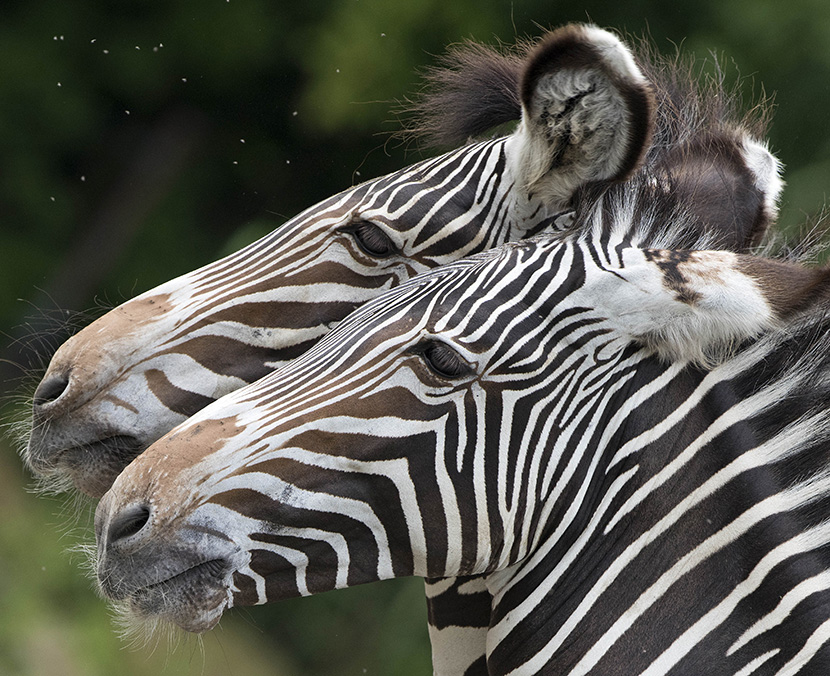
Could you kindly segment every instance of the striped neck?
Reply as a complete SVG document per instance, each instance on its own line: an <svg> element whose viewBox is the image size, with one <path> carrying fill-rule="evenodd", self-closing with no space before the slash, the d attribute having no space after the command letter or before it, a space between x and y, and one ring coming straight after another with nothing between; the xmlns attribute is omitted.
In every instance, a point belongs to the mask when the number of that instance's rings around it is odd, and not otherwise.
<svg viewBox="0 0 830 676"><path fill-rule="evenodd" d="M772 335L708 374L692 367L665 366L656 359L631 356L630 378L608 397L610 419L590 418L598 433L585 435L559 463L574 470L569 480L562 471L555 512L531 557L486 577L494 598L492 624L487 640L490 673L532 673L546 669L569 674L614 674L623 663L627 674L697 673L692 665L707 664L707 674L751 673L763 664L794 669L815 657L830 631L822 616L803 610L803 603L825 605L830 599L830 526L823 521L830 492L830 475L824 467L830 414L803 406L806 387L811 401L828 394L816 391L816 353L806 354L802 346L828 329L824 320L809 322L789 335Z"/></svg>

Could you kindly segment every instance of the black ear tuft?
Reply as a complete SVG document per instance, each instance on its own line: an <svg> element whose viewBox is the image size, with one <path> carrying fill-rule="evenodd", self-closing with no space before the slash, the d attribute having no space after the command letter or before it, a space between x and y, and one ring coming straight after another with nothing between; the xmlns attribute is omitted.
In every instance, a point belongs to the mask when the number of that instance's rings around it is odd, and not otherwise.
<svg viewBox="0 0 830 676"><path fill-rule="evenodd" d="M518 121L521 117L521 106L518 93L519 81L524 64L520 49L508 52L502 52L490 47L472 42L466 42L449 49L437 66L425 71L423 89L418 97L404 102L398 111L405 127L399 136L406 139L419 139L428 146L441 147L453 147L479 136L502 124Z"/></svg>

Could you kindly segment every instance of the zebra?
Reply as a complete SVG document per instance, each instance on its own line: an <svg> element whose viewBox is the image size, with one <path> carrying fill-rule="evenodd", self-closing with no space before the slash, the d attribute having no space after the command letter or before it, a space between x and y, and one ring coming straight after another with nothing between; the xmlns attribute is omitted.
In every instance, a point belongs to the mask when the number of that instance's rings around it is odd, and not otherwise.
<svg viewBox="0 0 830 676"><path fill-rule="evenodd" d="M670 221L678 216L675 196L651 176L639 176L579 208L568 230L502 246L417 276L359 308L308 352L265 378L210 405L151 446L119 476L96 510L97 575L102 592L140 618L163 618L193 632L211 628L229 606L256 604L399 576L451 577L479 574L493 600L486 640L486 667L489 674L825 674L830 668L830 493L830 315L827 310L830 270L763 256L706 249L707 239L676 249Z"/></svg>
<svg viewBox="0 0 830 676"><path fill-rule="evenodd" d="M250 308L250 278L246 275L227 283L228 271L256 261L249 249L232 257L152 291L99 320L58 352L35 398L35 430L46 410L42 436L33 435L29 448L30 465L52 469L48 434L58 441L51 453L70 462L63 466L81 488L92 494L103 492L130 458L176 422L218 396L215 373L207 382L214 387L210 397L196 393L204 390L205 368L239 377L233 383L226 378L222 386L235 388L283 362L274 352L286 359L307 348L331 323L315 328L313 340L274 349L273 344L295 340L270 332L268 348L257 353L250 346L250 336L261 330L254 324L266 314L277 315L282 311L273 298L266 298L255 311ZM551 35L534 51L527 54L519 72L515 59L497 58L478 47L456 54L454 63L473 67L472 57L484 61L486 72L504 70L509 92L527 84L528 72L541 81L577 58L585 59L586 45L595 48L587 56L601 64L600 75L606 77L609 57L596 57L597 46L612 48L612 55L629 69L621 72L630 78L626 103L642 128L625 149L624 170L617 169L601 185L624 179L640 164L643 153L650 152L644 161L664 183L685 196L686 213L683 228L692 233L704 228L720 235L719 245L740 249L756 241L774 218L780 184L777 161L747 131L748 125L729 120L726 108L698 110L694 106L705 107L680 83L678 69L662 71L654 58L638 60L647 67L638 69L628 51L611 35L594 28L567 27ZM436 580L427 585L431 638L434 647L445 642L456 648L474 624L477 631L489 623L490 598L478 579ZM520 231L530 233L564 222L562 209L569 206L576 192L596 188L596 176L560 156L560 170L551 178L524 178L519 185L537 184L538 196L520 194L517 202L527 212L532 204L534 225ZM77 434L78 420L89 423L78 410L78 398L82 407L90 402L106 407L92 414L93 432L100 434L101 416L128 410L129 435L107 429L108 438L79 449L78 458L67 458L66 440ZM531 168L551 163L540 156L544 149L527 142L533 128L530 100L536 94L525 90L525 127L509 138L483 144L488 152L501 152L503 169L509 167L509 141L527 146L520 157ZM360 199L387 207L389 198L403 189L413 190L413 174L448 172L445 165L431 164L425 169L422 164L363 187L367 190ZM484 242L424 260L415 255L406 261L409 274L504 240L507 207L480 215L478 224L503 230ZM469 190L475 180L477 189L496 178L485 173L466 175L459 170L452 185L440 184L441 197L429 197L437 203L453 191ZM297 239L283 238L278 245L258 243L249 248L277 259L274 249L283 251L280 263L296 275L296 261L286 256ZM330 259L322 257L323 279L313 268L313 255L302 259L305 286L331 282ZM470 156L482 150L473 144L446 157L469 173ZM294 234L308 235L324 203L300 216ZM217 341L206 354L182 365L182 355L208 337ZM187 316L159 307L159 297L184 297ZM179 386L160 390L173 398L159 396L158 384L167 360ZM226 296L220 300L205 293L194 300L193 275L205 279L198 291L221 289ZM652 93L641 85L643 80L654 82L660 110L655 131L651 101ZM407 219L389 213L372 217L392 227L405 227ZM426 226L457 232L457 223L441 224L439 214L433 214ZM619 121L610 134L596 147L613 156L611 139L619 129ZM317 245L332 233L332 223L323 221L324 232L311 232ZM122 341L126 329L146 342L137 354L134 340ZM113 374L122 381L90 383L81 379L90 374L99 379ZM291 298L297 289L274 288L276 298ZM470 656L461 661L472 662L484 653L473 641ZM457 657L456 651L434 650L435 660ZM584 150L574 145L558 149L565 157ZM459 98L456 106L469 103L469 97L459 96L457 87L445 89ZM353 236L371 239L376 230L353 230ZM500 198L502 205L517 189L514 181ZM233 320L249 333L230 336ZM470 79L465 71L450 70L460 83ZM219 319L204 318L204 307L215 309ZM477 130L488 127L494 119L475 120ZM361 303L379 288L361 289ZM594 92L571 94L564 97L590 99ZM170 406L161 411L143 406L147 402ZM211 333L217 322L224 322L219 336ZM118 361L121 350L136 363ZM495 204L498 192L494 189L489 204ZM346 303L340 303L339 312L349 309ZM470 234L480 238L482 234L471 229ZM339 200L355 198L344 193ZM476 159L489 171L493 167ZM98 369L83 368L88 362ZM610 74L620 77L620 68ZM653 132L657 142L649 144Z"/></svg>
<svg viewBox="0 0 830 676"><path fill-rule="evenodd" d="M274 336L280 331L262 331L256 325L250 326L242 322L281 312L277 302L260 302L258 310L250 311L250 278L235 279L231 285L223 284L224 303L204 293L197 299L193 299L192 276L202 276L201 290L214 292L221 276L228 276L228 267L257 261L249 249L234 256L234 262L223 261L211 267L211 272L199 271L148 293L114 312L93 325L57 354L35 398L35 430L29 448L30 463L40 469L62 469L70 474L81 488L93 494L102 492L128 460L153 438L166 431L179 419L202 406L212 398L194 391L204 386L206 368L239 376L235 382L224 381L224 387L236 387L264 372L264 368L279 365L280 360L274 353L287 357L307 347L307 342L274 348L274 343L289 342L297 337ZM657 82L657 100L662 104L657 133L659 151L653 151L648 161L653 165L664 164L671 167L664 180L671 180L676 189L685 186L689 199L688 209L694 211L698 222L691 222L685 227L721 230L721 245L739 248L755 242L775 215L775 203L780 186L777 176L777 163L766 150L748 135L747 127L729 119L726 108L706 108L691 119L679 119L701 103L679 82L677 69L660 72L661 64L652 57L639 59L651 77L645 79L635 65L631 67L632 58L622 45L607 33L593 28L568 27L547 38L547 44L524 57L521 71L515 57L501 58L476 46L466 51L456 53L450 67L439 74L439 79L451 76L455 85L446 87L439 99L445 108L448 95L455 97L454 107L469 106L470 98L457 84L469 81L469 70L488 76L476 78L498 82L496 74L503 79L502 89L494 89L503 96L518 89L521 73L540 68L551 69L550 54L562 51L564 43L571 51L570 60L587 46L613 48L629 70L624 72L632 81L623 90L629 98L630 109L640 116L636 121L641 127L622 162L631 165L611 176L609 180L620 180L633 170L646 148L653 122L649 103L650 93L636 87L644 79ZM434 645L440 642L437 636L439 631L457 632L460 610L471 604L474 616L482 614L482 602L489 620L489 601L475 580L463 580L456 586L453 581L442 580L428 586L432 639ZM560 160L561 168L553 181L547 181L543 200L546 214L554 213L566 203L580 186L591 183L597 178L569 161ZM91 419L99 428L92 431L100 435L100 420L105 415L111 421L113 412L130 411L130 434L119 433L125 430L106 429L107 436L77 449L67 447L67 437L76 443L78 419L89 424L91 418L79 412L79 406L90 408L89 403L102 407L93 411ZM449 118L431 122L444 134L445 142L475 128L477 132L493 124L496 113L479 106L477 118L448 138L446 129L454 124ZM402 184L411 190L413 173L423 174L439 169L416 167L385 179L383 199L391 195L390 185L400 192ZM182 296L188 300L181 305L189 312L165 312L167 308L157 308L159 296L173 297ZM312 219L299 217L295 230L307 236L313 226L319 226L320 210L313 207ZM378 233L364 223L352 232L364 249ZM202 354L183 368L181 357L197 343L203 352L206 337L215 342ZM306 287L320 282L319 273L308 262L314 258L308 254L303 262ZM283 250L281 265L285 266L285 249L296 245L296 240L284 237L277 247L270 241L267 255L277 257L276 251ZM250 334L270 333L268 347L257 354L250 344ZM370 195L378 203L383 204L378 185L370 185L362 199L368 204ZM144 343L139 357L134 341L122 340L125 329L129 330ZM171 362L171 370L176 376L178 385L187 384L188 388L174 387L164 371L164 362ZM227 322L219 335L205 334L205 328L217 322ZM427 227L451 230L456 224L442 224L436 214ZM497 214L503 221L486 222L493 214L480 216L486 227L504 226L504 213ZM528 165L540 164L539 149L530 147ZM242 336L229 334L235 321L251 332ZM221 319L205 319L205 307L218 308ZM142 396L151 402L168 406L161 410L144 408ZM443 253L443 260L449 260L468 251L463 249ZM461 149L458 154L470 165L469 150L477 150L474 146ZM588 51L588 55L608 70L607 57L598 57ZM118 350L137 361L132 363L117 360ZM438 256L420 262L427 266L440 263ZM609 137L598 147L614 150ZM580 146L559 149L568 153L580 152ZM486 241L485 247L499 241L499 233ZM719 154L733 154L732 163L722 160ZM494 108L506 105L505 100L487 103ZM324 270L322 280L331 283L330 270ZM116 377L115 388L109 387L106 376ZM261 256L264 244L249 247ZM169 389L161 389L171 397L159 396L159 382ZM557 217L538 220L543 228ZM277 287L277 297L286 298L285 289ZM450 192L446 185L441 185L445 199ZM323 234L329 235L332 228L329 221ZM363 299L377 289L363 290ZM401 226L400 216L398 222L386 223L395 227ZM243 306L244 312L238 312L235 302ZM726 175L731 182L717 183ZM137 380L139 385L138 396L133 390ZM461 190L460 185L452 184L451 190ZM534 218L538 218L541 207L537 206ZM729 208L723 208L722 201L729 201ZM681 113L679 98L686 107ZM457 180L472 178L459 174ZM480 186L485 180L476 174ZM561 63L554 63L553 68L562 68ZM89 382L90 374L99 382ZM165 334L165 327L175 338ZM147 385L153 393L148 398ZM445 613L451 620L441 620ZM585 99L590 103L592 92ZM341 302L340 312L347 305ZM148 321L147 311L153 314ZM611 71L619 79L619 72Z"/></svg>
<svg viewBox="0 0 830 676"><path fill-rule="evenodd" d="M504 121L521 117L519 127L510 135L469 144L346 191L313 206L266 237L225 258L145 292L99 318L58 349L33 397L31 430L23 457L33 471L98 498L132 457L202 407L299 356L357 306L415 274L496 245L566 226L577 192L625 179L643 164L663 170L662 180L684 194L692 219L683 227L719 233L719 247L740 250L757 243L776 216L781 185L778 163L763 143L765 115L740 117L732 109L729 92L717 83L699 91L685 66L658 57L642 46L638 57L614 35L595 27L570 25L546 35L537 45L506 55L475 44L454 51L432 77L438 89L421 106L420 127L433 132L445 144L457 143Z"/></svg>
<svg viewBox="0 0 830 676"><path fill-rule="evenodd" d="M549 78L546 106L563 109L559 129L526 117L526 127L508 137L475 143L348 190L310 208L267 237L222 260L142 294L87 327L58 350L33 398L32 430L25 456L28 466L98 498L133 457L167 431L203 406L298 356L358 305L414 274L511 239L528 236L567 220L573 192L594 181L622 181L641 163L655 129L653 89L626 46L605 30L572 26L548 36L545 47L506 56L476 45L455 52L433 77L444 85L422 104L426 124L440 132L442 143L452 145L520 115L518 89L524 74L536 68L536 79ZM698 228L722 229L724 247L751 245L775 218L776 193L777 163L749 131L762 135L762 125L733 123L710 111L725 144L734 144L737 155L725 172L735 179L752 213L727 213L722 224L701 213ZM437 580L426 585L434 661L471 664L483 656L483 630L489 622L489 596L477 580ZM532 176L525 168L540 162L540 135L568 157ZM581 55L584 61L574 72L548 56L558 49L566 59ZM736 189L731 183L710 192L719 195ZM544 193L529 194L531 183L544 187ZM666 115L664 139L674 133ZM679 94L667 90L661 98L670 101Z"/></svg>

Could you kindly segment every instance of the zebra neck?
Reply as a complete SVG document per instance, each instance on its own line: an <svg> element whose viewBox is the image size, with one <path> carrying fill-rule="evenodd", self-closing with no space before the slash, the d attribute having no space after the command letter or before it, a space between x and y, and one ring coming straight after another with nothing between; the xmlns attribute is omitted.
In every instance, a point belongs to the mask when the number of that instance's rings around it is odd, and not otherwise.
<svg viewBox="0 0 830 676"><path fill-rule="evenodd" d="M830 472L826 471L828 415L815 405L816 396L826 402L829 386L816 373L819 348L803 351L804 337L795 333L763 342L710 373L667 369L650 360L643 361L625 397L614 400L625 411L610 439L588 441L595 471L583 477L587 496L570 525L562 523L523 561L486 579L495 600L487 643L489 673L606 673L696 673L694 665L707 664L707 674L734 674L761 664L794 666L814 658L830 632L819 609L830 603L830 527L825 519L830 500Z"/></svg>

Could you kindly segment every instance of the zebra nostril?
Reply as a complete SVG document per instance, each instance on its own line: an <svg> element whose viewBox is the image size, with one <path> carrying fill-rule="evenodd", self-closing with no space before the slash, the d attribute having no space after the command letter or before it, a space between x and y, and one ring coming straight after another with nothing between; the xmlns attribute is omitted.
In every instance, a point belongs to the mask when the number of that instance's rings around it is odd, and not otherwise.
<svg viewBox="0 0 830 676"><path fill-rule="evenodd" d="M133 505L113 517L110 524L108 539L110 544L112 544L135 535L140 532L149 521L151 513L149 507L142 505Z"/></svg>
<svg viewBox="0 0 830 676"><path fill-rule="evenodd" d="M36 390L33 399L34 406L39 407L53 402L60 398L67 388L69 384L69 377L67 373L60 375L50 375L43 379Z"/></svg>

